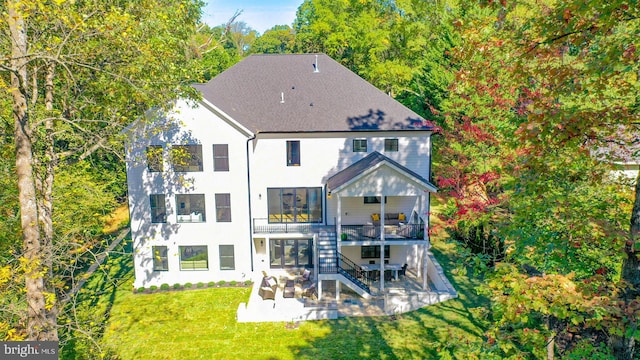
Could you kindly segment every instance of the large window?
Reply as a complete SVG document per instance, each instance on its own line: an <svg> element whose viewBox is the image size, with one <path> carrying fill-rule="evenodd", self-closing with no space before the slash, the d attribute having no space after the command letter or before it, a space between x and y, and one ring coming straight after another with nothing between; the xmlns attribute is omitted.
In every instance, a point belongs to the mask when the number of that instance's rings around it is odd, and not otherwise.
<svg viewBox="0 0 640 360"><path fill-rule="evenodd" d="M180 270L208 270L208 253L207 246L179 246L180 260Z"/></svg>
<svg viewBox="0 0 640 360"><path fill-rule="evenodd" d="M353 152L367 152L367 140L365 139L354 139L353 142Z"/></svg>
<svg viewBox="0 0 640 360"><path fill-rule="evenodd" d="M168 259L167 252L168 254L167 246L152 246L153 260L153 271L168 271Z"/></svg>
<svg viewBox="0 0 640 360"><path fill-rule="evenodd" d="M162 146L158 145L151 145L146 148L147 167L150 172L163 172L163 150Z"/></svg>
<svg viewBox="0 0 640 360"><path fill-rule="evenodd" d="M171 161L175 172L194 172L203 171L202 152L202 145L173 145L171 149Z"/></svg>
<svg viewBox="0 0 640 360"><path fill-rule="evenodd" d="M213 151L214 171L229 171L229 165L228 144L213 144Z"/></svg>
<svg viewBox="0 0 640 360"><path fill-rule="evenodd" d="M363 259L380 258L380 246L362 246L361 249L361 258ZM384 258L389 258L390 256L390 247L389 245L385 245L384 250Z"/></svg>
<svg viewBox="0 0 640 360"><path fill-rule="evenodd" d="M151 194L149 197L150 201L151 217L151 223L166 223L166 211L165 194Z"/></svg>
<svg viewBox="0 0 640 360"><path fill-rule="evenodd" d="M180 194L176 195L177 213L177 222L181 223L198 222L206 222L205 199L204 194Z"/></svg>
<svg viewBox="0 0 640 360"><path fill-rule="evenodd" d="M385 152L397 152L398 150L398 139L385 139L384 144L384 148Z"/></svg>
<svg viewBox="0 0 640 360"><path fill-rule="evenodd" d="M321 188L271 188L267 189L268 199L269 223L318 223L322 222L322 211Z"/></svg>
<svg viewBox="0 0 640 360"><path fill-rule="evenodd" d="M287 141L287 166L299 166L300 164L300 141Z"/></svg>
<svg viewBox="0 0 640 360"><path fill-rule="evenodd" d="M308 267L312 265L312 258L311 254L312 248L312 240L308 239L272 239L269 244L270 250L270 267L273 268L296 267Z"/></svg>
<svg viewBox="0 0 640 360"><path fill-rule="evenodd" d="M220 261L220 270L234 270L235 268L234 245L219 245Z"/></svg>
<svg viewBox="0 0 640 360"><path fill-rule="evenodd" d="M216 218L216 222L231 222L231 211L230 194L215 194Z"/></svg>

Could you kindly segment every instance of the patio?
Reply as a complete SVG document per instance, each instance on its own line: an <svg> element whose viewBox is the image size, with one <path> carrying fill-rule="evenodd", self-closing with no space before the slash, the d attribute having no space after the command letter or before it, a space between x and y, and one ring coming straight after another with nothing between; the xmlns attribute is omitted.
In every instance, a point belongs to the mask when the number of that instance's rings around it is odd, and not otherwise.
<svg viewBox="0 0 640 360"><path fill-rule="evenodd" d="M303 297L284 298L284 286L287 279L294 279L296 275L280 269L269 274L278 278L278 287L274 300L264 300L257 294L262 278L260 274L254 281L254 288L247 303L240 303L237 312L237 322L294 322L310 320L333 319L341 317L364 316L380 316L391 315L411 311L457 297L456 292L441 272L429 275L429 291L422 290L422 280L418 278L414 272L408 270L406 275L398 280L390 282L385 282L384 294L373 296L369 299L364 299L345 286L341 286L339 300L335 298L335 282L326 281L323 286L324 295L322 299ZM374 282L371 289L373 294L380 294L378 282Z"/></svg>

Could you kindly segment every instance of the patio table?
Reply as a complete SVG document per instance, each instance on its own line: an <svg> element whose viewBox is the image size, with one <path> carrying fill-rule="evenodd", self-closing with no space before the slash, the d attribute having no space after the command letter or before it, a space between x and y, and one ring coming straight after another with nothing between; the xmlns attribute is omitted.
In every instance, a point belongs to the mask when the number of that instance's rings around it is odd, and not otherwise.
<svg viewBox="0 0 640 360"><path fill-rule="evenodd" d="M398 281L398 271L402 269L402 265L398 264L384 264L384 270L392 270L394 274L394 279ZM361 264L360 266L364 271L368 272L376 270L380 270L380 264Z"/></svg>

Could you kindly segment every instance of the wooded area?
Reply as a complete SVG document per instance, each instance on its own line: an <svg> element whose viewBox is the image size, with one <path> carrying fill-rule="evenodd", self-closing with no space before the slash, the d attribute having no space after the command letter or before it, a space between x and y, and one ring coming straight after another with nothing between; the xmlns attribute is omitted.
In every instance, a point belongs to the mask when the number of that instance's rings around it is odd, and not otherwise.
<svg viewBox="0 0 640 360"><path fill-rule="evenodd" d="M638 358L640 303L640 177L630 179L614 175L615 164L640 158L640 5L633 1L490 1L477 3L411 0L305 0L299 8L293 27L281 24L260 35L240 20L239 13L222 26L212 27L200 23L201 1L169 1L89 2L4 0L0 5L2 15L0 45L0 245L0 336L6 340L53 340L83 342L87 349L100 344L99 331L78 316L74 286L109 243L102 231L106 217L126 196L120 131L150 107L167 105L178 96L195 96L188 84L209 79L243 58L254 53L325 53L436 125L434 178L441 191L443 229L485 281L478 291L491 299L491 307L484 310L487 326L483 344L468 344L470 357L512 358Z"/></svg>

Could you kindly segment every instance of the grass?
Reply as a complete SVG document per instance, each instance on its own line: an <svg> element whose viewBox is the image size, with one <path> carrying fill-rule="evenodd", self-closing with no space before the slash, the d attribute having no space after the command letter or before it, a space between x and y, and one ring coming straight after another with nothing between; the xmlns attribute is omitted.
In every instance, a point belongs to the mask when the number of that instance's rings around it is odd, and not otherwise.
<svg viewBox="0 0 640 360"><path fill-rule="evenodd" d="M401 315L394 319L390 317L358 318L304 322L292 330L283 323L236 323L235 314L239 303L247 301L251 288L216 288L152 294L134 294L131 290L131 279L121 284L115 292L108 293L106 316L108 320L103 330L101 343L112 357L122 359L233 359L243 358L262 359L381 359L434 358L445 351L456 357L464 358L466 349L482 342L483 326L472 313L473 308L487 305L486 300L475 295L474 287L478 280L467 277L464 271L450 271L459 268L453 245L438 240L432 249L459 293L459 298Z"/></svg>

